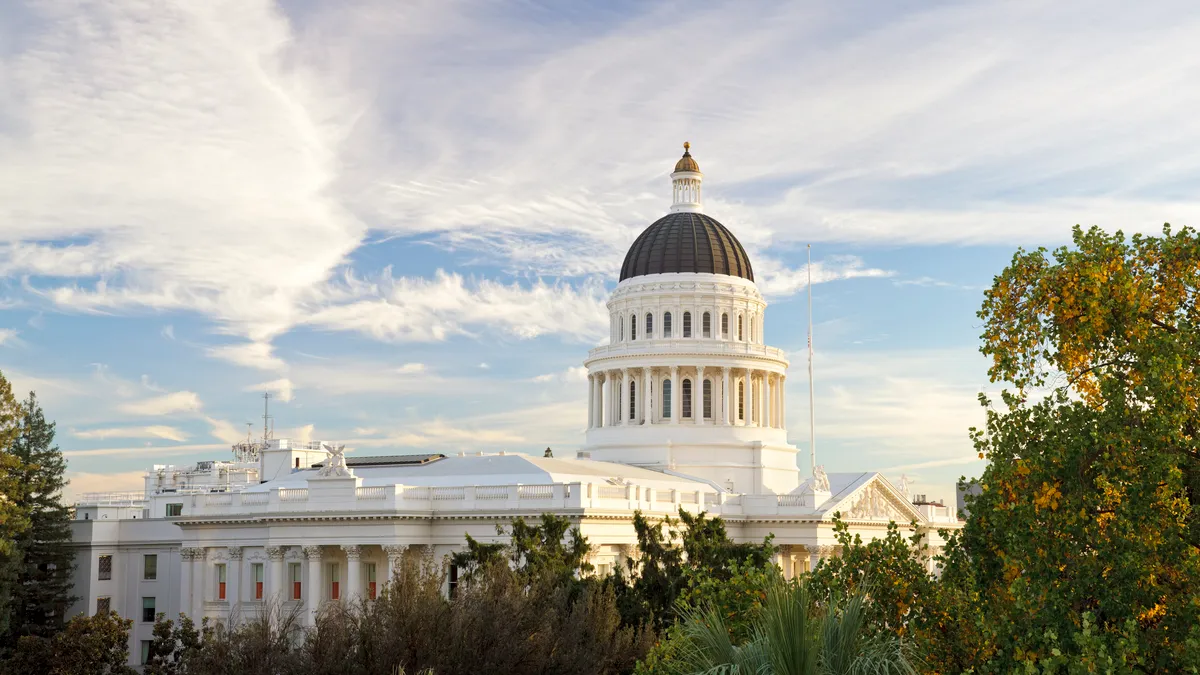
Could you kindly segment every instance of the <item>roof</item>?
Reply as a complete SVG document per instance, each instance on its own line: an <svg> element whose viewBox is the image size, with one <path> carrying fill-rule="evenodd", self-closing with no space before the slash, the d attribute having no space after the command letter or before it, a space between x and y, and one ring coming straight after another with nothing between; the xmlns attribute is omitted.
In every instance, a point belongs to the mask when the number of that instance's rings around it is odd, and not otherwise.
<svg viewBox="0 0 1200 675"><path fill-rule="evenodd" d="M345 457L345 462L348 467L417 465L424 464L444 458L444 454L417 454L415 455L358 456ZM323 466L325 462L319 462L312 465L315 469Z"/></svg>
<svg viewBox="0 0 1200 675"><path fill-rule="evenodd" d="M667 273L703 273L728 275L754 281L753 271L748 256L739 241L717 220L700 213L679 212L669 214L651 224L634 242L626 255L619 280L645 275Z"/></svg>
<svg viewBox="0 0 1200 675"><path fill-rule="evenodd" d="M685 151L682 157L675 165L674 172L686 171L699 173L700 171L697 163L690 154L690 143L684 142Z"/></svg>

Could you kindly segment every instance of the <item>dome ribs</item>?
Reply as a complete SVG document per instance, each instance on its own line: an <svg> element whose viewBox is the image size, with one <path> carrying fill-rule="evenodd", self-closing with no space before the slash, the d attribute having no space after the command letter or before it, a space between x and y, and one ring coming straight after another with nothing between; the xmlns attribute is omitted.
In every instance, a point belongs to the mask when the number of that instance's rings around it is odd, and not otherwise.
<svg viewBox="0 0 1200 675"><path fill-rule="evenodd" d="M744 249L728 229L711 217L698 213L681 212L668 214L651 225L637 237L627 253L621 269L621 280L638 276L666 273L709 273L741 277L753 281L752 270Z"/></svg>

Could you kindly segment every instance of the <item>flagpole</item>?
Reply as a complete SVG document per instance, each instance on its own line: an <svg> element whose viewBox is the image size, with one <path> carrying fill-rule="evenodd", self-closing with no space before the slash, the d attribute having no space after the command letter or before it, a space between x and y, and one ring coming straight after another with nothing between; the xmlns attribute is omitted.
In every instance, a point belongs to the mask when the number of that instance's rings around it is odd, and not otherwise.
<svg viewBox="0 0 1200 675"><path fill-rule="evenodd" d="M813 362L814 358L813 341L812 296L812 277L811 244L808 244L808 261L807 265L808 287L808 364L810 415L810 450L812 475L815 476L816 466L815 431L815 406L814 383L814 371Z"/></svg>

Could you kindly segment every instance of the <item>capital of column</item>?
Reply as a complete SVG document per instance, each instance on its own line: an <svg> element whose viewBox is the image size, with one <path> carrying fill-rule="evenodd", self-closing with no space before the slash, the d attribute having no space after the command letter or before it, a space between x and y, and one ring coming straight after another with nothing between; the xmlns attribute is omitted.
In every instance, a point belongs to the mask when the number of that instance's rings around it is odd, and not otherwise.
<svg viewBox="0 0 1200 675"><path fill-rule="evenodd" d="M267 556L270 561L276 562L284 560L287 547L281 546L268 546L265 550Z"/></svg>
<svg viewBox="0 0 1200 675"><path fill-rule="evenodd" d="M230 560L242 560L243 556L243 547L227 547L228 556Z"/></svg>
<svg viewBox="0 0 1200 675"><path fill-rule="evenodd" d="M189 547L180 548L180 556L182 560L187 560L191 561L198 560L203 560L205 552L203 548Z"/></svg>
<svg viewBox="0 0 1200 675"><path fill-rule="evenodd" d="M389 560L397 560L401 558L405 552L407 547L402 545L383 545L382 548Z"/></svg>
<svg viewBox="0 0 1200 675"><path fill-rule="evenodd" d="M362 546L358 545L342 545L341 548L349 561L357 561L361 558L362 552Z"/></svg>
<svg viewBox="0 0 1200 675"><path fill-rule="evenodd" d="M323 551L322 547L318 545L319 546L303 546L302 549L303 554L311 561L319 562L323 556Z"/></svg>

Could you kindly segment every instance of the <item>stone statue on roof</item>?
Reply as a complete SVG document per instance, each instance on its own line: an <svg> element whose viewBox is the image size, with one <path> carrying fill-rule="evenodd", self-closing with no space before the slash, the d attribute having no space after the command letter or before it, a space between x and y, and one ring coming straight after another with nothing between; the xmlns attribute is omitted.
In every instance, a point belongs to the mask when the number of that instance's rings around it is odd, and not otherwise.
<svg viewBox="0 0 1200 675"><path fill-rule="evenodd" d="M321 449L327 453L329 457L319 471L317 476L324 477L352 477L353 475L346 464L344 454L345 448L344 444L333 444L322 442Z"/></svg>
<svg viewBox="0 0 1200 675"><path fill-rule="evenodd" d="M814 481L813 485L814 492L830 492L830 486L828 476L823 467L823 465L818 465L814 470Z"/></svg>

